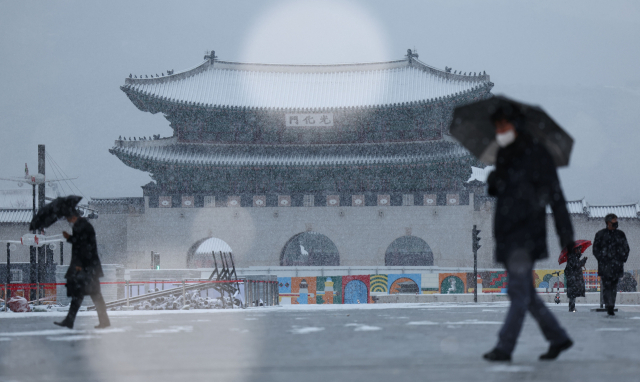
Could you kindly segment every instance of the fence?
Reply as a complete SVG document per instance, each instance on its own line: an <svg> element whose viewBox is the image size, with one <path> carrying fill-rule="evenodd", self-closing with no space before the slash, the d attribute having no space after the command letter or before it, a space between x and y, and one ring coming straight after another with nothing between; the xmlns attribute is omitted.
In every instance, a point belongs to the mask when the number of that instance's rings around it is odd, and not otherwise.
<svg viewBox="0 0 640 382"><path fill-rule="evenodd" d="M150 299L172 295L181 295L183 303L196 296L208 299L225 299L225 292L232 301L231 307L233 307L233 299L239 300L242 307L261 306L271 306L278 305L279 297L277 280L259 280L260 276L254 276L235 280L157 280L135 281L101 282L100 285L112 285L117 284L124 285L126 298L107 302L108 307L128 305L132 302L140 302ZM0 284L0 293L3 299L7 300L8 296L19 296L38 303L56 303L57 287L64 287L65 283L14 283L10 284ZM36 300L30 300L30 290L38 291ZM263 278L274 278L276 277L263 276ZM232 285L235 288L227 288Z"/></svg>

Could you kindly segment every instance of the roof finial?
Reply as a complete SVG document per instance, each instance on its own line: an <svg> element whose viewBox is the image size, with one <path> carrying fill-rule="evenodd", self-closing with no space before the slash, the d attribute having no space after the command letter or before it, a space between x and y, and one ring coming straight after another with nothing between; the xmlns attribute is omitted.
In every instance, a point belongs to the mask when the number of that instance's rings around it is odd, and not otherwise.
<svg viewBox="0 0 640 382"><path fill-rule="evenodd" d="M419 56L417 52L418 51L412 51L412 49L407 49L407 54L406 56L409 63L410 64L412 64L412 61L414 57L416 58L420 57Z"/></svg>
<svg viewBox="0 0 640 382"><path fill-rule="evenodd" d="M205 60L209 60L213 65L213 63L217 57L216 55L215 57L215 51L213 50L212 49L209 53L208 51L204 57Z"/></svg>

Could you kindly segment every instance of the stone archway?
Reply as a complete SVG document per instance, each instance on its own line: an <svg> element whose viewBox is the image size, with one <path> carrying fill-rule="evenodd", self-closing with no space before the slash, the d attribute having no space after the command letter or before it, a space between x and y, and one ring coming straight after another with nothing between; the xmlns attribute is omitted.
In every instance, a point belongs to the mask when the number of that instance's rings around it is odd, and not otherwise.
<svg viewBox="0 0 640 382"><path fill-rule="evenodd" d="M336 245L326 236L316 232L304 232L296 235L287 241L280 255L280 266L340 266L340 258Z"/></svg>
<svg viewBox="0 0 640 382"><path fill-rule="evenodd" d="M386 250L385 257L385 266L434 266L434 257L430 247L425 241L420 238L413 236L403 236L393 241Z"/></svg>
<svg viewBox="0 0 640 382"><path fill-rule="evenodd" d="M191 246L187 253L187 268L191 269L196 268L213 268L214 264L212 252L220 253L218 252L230 253L232 252L231 248L227 243L220 239L214 237L210 237L199 240Z"/></svg>

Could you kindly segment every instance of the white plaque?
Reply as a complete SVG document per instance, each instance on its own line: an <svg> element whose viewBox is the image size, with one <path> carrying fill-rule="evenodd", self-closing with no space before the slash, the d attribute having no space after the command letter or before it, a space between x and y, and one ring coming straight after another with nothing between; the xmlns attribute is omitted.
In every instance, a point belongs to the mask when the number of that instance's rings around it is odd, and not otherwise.
<svg viewBox="0 0 640 382"><path fill-rule="evenodd" d="M285 121L287 127L311 127L320 126L333 127L333 113L309 113L307 114L285 114Z"/></svg>

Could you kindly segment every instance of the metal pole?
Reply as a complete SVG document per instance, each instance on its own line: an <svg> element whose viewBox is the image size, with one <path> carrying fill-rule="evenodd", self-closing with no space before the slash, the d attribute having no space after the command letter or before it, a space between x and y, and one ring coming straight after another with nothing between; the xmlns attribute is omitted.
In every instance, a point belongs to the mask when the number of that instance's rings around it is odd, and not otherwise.
<svg viewBox="0 0 640 382"><path fill-rule="evenodd" d="M130 295L129 284L129 280L127 280L126 283L126 289L127 307L131 306L130 305Z"/></svg>
<svg viewBox="0 0 640 382"><path fill-rule="evenodd" d="M476 231L476 225L474 225L473 228L473 239L472 237L473 245L474 265L474 275L473 279L476 280L476 286L474 289L474 302L477 303L477 247L475 243L476 237L475 239Z"/></svg>
<svg viewBox="0 0 640 382"><path fill-rule="evenodd" d="M60 265L63 265L63 243L61 240L60 245Z"/></svg>
<svg viewBox="0 0 640 382"><path fill-rule="evenodd" d="M9 284L5 284L4 287L4 298L5 302L4 311L7 312L8 300L7 296L8 290L7 291L8 285Z"/></svg>
<svg viewBox="0 0 640 382"><path fill-rule="evenodd" d="M11 269L10 248L10 243L7 243L7 271L5 289L5 308L7 301L7 297L10 297L10 293L7 292L7 285L10 285L11 281Z"/></svg>

